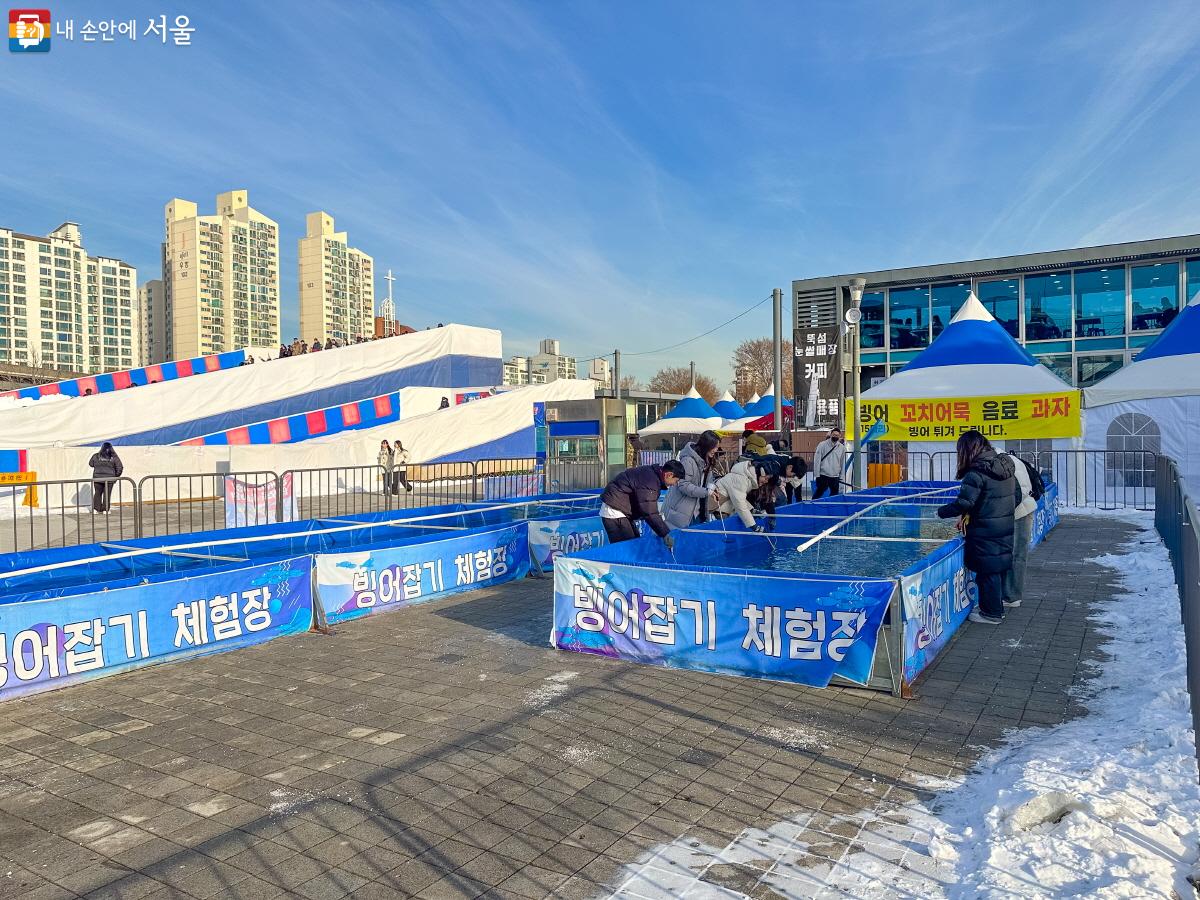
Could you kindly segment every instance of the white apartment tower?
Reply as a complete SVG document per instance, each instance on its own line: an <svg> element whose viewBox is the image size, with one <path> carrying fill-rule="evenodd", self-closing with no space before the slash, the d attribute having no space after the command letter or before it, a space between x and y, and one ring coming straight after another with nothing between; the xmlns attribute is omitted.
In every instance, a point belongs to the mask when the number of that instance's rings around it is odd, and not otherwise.
<svg viewBox="0 0 1200 900"><path fill-rule="evenodd" d="M543 374L547 383L560 379L576 379L576 361L573 357L565 356L560 353L559 341L555 339L543 339L539 346L539 353L531 358L532 370Z"/></svg>
<svg viewBox="0 0 1200 900"><path fill-rule="evenodd" d="M277 223L249 206L247 190L235 190L217 195L215 215L199 216L196 203L175 197L165 207L165 241L163 249L163 276L166 313L169 324L166 358L174 359L194 357L247 347L276 347L280 346L279 247Z"/></svg>
<svg viewBox="0 0 1200 900"><path fill-rule="evenodd" d="M343 343L353 342L357 337L372 337L375 332L374 301L374 265L372 257L348 245L347 232L336 232L333 216L321 211L308 214L306 218L306 236L298 240L300 303L300 337L308 342L318 337L323 343L334 337Z"/></svg>
<svg viewBox="0 0 1200 900"><path fill-rule="evenodd" d="M142 365L151 365L163 363L171 359L168 353L168 340L169 326L165 298L164 282L159 278L144 283L138 289L138 294L142 320Z"/></svg>
<svg viewBox="0 0 1200 900"><path fill-rule="evenodd" d="M83 247L79 225L67 221L44 238L0 228L0 362L92 374L135 367L140 364L142 329L136 294L136 269L115 257L90 256Z"/></svg>

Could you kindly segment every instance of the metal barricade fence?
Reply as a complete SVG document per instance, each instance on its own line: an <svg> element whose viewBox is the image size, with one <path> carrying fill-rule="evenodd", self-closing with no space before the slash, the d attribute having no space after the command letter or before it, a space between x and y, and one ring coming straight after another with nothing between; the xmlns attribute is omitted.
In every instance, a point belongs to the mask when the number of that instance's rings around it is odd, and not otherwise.
<svg viewBox="0 0 1200 900"><path fill-rule="evenodd" d="M1155 473L1156 500L1155 507L1155 526L1168 550L1180 596L1181 614L1185 637L1187 681L1195 733L1200 735L1200 512L1174 461L1164 457L1158 457ZM1197 745L1197 757L1200 762L1200 745Z"/></svg>
<svg viewBox="0 0 1200 900"><path fill-rule="evenodd" d="M278 520L279 501L278 497L279 479L274 471L260 471L148 475L139 480L137 487L138 537L146 537L267 524Z"/></svg>
<svg viewBox="0 0 1200 900"><path fill-rule="evenodd" d="M607 483L607 467L604 460L598 457L560 458L553 458L547 461L546 476L546 492L551 493L596 489L605 487Z"/></svg>
<svg viewBox="0 0 1200 900"><path fill-rule="evenodd" d="M510 497L524 497L546 492L547 488L546 466L533 457L520 458L481 460L475 463L475 500L487 501Z"/></svg>
<svg viewBox="0 0 1200 900"><path fill-rule="evenodd" d="M138 536L137 486L130 477L114 479L48 480L5 486L0 495L0 553L129 539Z"/></svg>
<svg viewBox="0 0 1200 900"><path fill-rule="evenodd" d="M1063 508L1084 507L1149 510L1155 508L1155 484L1157 455L1150 451L1101 450L1091 449L1054 449L1015 453L1053 480L1059 486L1058 505ZM951 451L932 453L930 471L931 480L957 481L957 454Z"/></svg>
<svg viewBox="0 0 1200 900"><path fill-rule="evenodd" d="M288 469L280 475L280 519L289 520L293 518L300 520L383 511L393 508L391 495L387 488L384 470L378 465Z"/></svg>

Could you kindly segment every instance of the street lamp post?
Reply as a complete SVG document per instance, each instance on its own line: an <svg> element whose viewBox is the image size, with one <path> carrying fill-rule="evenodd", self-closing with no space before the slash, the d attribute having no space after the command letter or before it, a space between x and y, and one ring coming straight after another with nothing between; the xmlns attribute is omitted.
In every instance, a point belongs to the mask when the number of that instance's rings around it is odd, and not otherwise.
<svg viewBox="0 0 1200 900"><path fill-rule="evenodd" d="M849 327L848 333L851 343L851 360L854 462L851 482L855 490L862 488L864 481L862 476L864 463L863 449L860 442L862 436L860 402L861 363L860 358L860 342L861 302L866 284L865 278L856 277L849 280L849 288L852 304L851 308L846 312L846 320Z"/></svg>

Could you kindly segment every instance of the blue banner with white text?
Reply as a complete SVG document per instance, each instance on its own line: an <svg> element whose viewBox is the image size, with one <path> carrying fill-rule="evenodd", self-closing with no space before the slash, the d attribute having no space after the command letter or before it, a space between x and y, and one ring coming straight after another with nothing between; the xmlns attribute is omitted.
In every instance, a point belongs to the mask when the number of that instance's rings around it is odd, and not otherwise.
<svg viewBox="0 0 1200 900"><path fill-rule="evenodd" d="M891 580L864 580L829 577L687 570L667 563L655 568L564 556L555 561L553 647L671 667L773 679L824 687L836 674L862 684L870 680L877 638L895 583Z"/></svg>
<svg viewBox="0 0 1200 900"><path fill-rule="evenodd" d="M311 556L302 556L257 566L226 569L209 574L173 578L114 589L0 605L0 700L55 688L169 660L238 648L309 629L312 623Z"/></svg>
<svg viewBox="0 0 1200 900"><path fill-rule="evenodd" d="M316 555L318 597L328 622L334 623L525 577L529 569L528 522L517 522L453 533L444 538L427 538L354 552Z"/></svg>
<svg viewBox="0 0 1200 900"><path fill-rule="evenodd" d="M968 616L978 597L973 574L964 567L964 550L962 538L955 539L908 569L900 578L901 602L904 641L903 654L903 674L905 683L910 683L936 658Z"/></svg>

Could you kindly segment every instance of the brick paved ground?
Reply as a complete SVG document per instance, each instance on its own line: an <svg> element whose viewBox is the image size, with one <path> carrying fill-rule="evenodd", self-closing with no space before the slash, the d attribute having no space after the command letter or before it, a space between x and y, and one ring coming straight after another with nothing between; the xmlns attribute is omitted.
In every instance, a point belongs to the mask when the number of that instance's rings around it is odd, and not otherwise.
<svg viewBox="0 0 1200 900"><path fill-rule="evenodd" d="M860 810L922 796L917 777L960 774L1008 728L1057 722L1081 711L1065 691L1084 680L1098 640L1085 618L1090 605L1111 593L1107 574L1082 561L1125 540L1132 528L1114 519L1068 517L1030 561L1030 600L999 629L967 627L907 702L859 690L823 690L629 664L548 649L550 582L534 580L358 621L329 636L305 635L194 661L159 667L0 705L0 887L0 897L276 897L588 897L628 885L629 866L669 841L720 849L799 813L826 837L830 853L843 852L855 833L838 825ZM792 893L767 884L762 863L732 855L733 863L707 866L701 885L720 885L758 898ZM661 893L678 895L666 870Z"/></svg>

